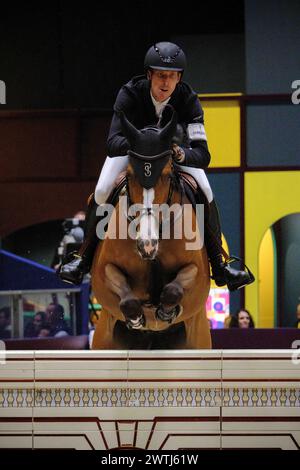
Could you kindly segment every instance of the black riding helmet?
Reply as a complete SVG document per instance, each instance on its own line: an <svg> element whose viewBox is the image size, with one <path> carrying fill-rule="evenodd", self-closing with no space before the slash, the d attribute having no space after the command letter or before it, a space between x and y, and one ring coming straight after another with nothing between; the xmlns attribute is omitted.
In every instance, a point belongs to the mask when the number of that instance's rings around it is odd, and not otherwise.
<svg viewBox="0 0 300 470"><path fill-rule="evenodd" d="M177 45L173 43L169 42L159 42L150 47L145 56L144 65L146 70L150 69L149 68L161 70L167 70L178 71L183 72L186 66L186 58L184 53L181 48Z"/></svg>

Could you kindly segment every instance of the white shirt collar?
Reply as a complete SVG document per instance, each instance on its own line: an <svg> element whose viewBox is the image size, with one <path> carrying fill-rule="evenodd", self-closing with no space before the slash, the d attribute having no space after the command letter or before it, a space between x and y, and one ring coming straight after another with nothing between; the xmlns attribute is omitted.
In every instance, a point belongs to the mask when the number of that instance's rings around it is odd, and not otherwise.
<svg viewBox="0 0 300 470"><path fill-rule="evenodd" d="M169 101L171 97L171 95L169 98L162 102L156 101L150 90L150 93L151 99L155 108L156 114L158 118L160 118L165 107Z"/></svg>

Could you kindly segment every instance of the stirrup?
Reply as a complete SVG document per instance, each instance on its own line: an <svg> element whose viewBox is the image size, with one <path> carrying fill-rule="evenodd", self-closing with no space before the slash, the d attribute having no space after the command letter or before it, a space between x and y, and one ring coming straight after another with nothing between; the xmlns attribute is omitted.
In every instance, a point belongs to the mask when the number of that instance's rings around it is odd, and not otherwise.
<svg viewBox="0 0 300 470"><path fill-rule="evenodd" d="M69 253L68 253L64 258L61 264L64 265L72 261L76 258L81 258L82 260L82 256L77 252L79 251L73 251Z"/></svg>
<svg viewBox="0 0 300 470"><path fill-rule="evenodd" d="M238 261L242 263L242 267L245 268L246 268L247 273L248 273L252 283L253 282L255 281L255 278L253 274L246 264L243 262L241 258L235 256L231 256L225 261L229 264L230 264L235 261Z"/></svg>
<svg viewBox="0 0 300 470"><path fill-rule="evenodd" d="M88 271L84 265L84 261L81 255L79 255L75 250L64 257L63 261L58 268L56 272L61 280L68 283L75 285L80 285L82 282L85 275ZM72 266L71 270L68 265L72 265L77 263L77 266Z"/></svg>

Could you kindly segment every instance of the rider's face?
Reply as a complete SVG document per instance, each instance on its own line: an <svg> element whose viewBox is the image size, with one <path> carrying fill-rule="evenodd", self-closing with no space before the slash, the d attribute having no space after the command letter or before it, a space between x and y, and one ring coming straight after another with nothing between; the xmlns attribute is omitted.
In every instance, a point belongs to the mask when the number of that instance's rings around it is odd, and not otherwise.
<svg viewBox="0 0 300 470"><path fill-rule="evenodd" d="M156 101L162 102L169 98L172 94L175 89L177 84L180 80L181 73L176 71L162 70L149 70L148 77L151 81L151 92Z"/></svg>

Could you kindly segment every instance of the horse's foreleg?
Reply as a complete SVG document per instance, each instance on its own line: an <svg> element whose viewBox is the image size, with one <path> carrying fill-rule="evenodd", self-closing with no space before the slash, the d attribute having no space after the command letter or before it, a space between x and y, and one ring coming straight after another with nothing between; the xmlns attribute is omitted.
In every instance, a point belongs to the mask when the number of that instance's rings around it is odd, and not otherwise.
<svg viewBox="0 0 300 470"><path fill-rule="evenodd" d="M165 285L162 291L160 298L160 304L156 312L156 316L163 321L172 321L178 314L180 310L179 308L179 304L183 297L184 293L184 289L190 288L193 284L196 278L198 271L198 267L194 264L191 263L180 270L177 274L176 278L171 282Z"/></svg>
<svg viewBox="0 0 300 470"><path fill-rule="evenodd" d="M114 265L110 263L105 266L105 282L107 287L120 298L119 307L125 318L128 328L138 329L145 325L145 319L142 307L141 302L133 293L129 285L126 277L119 268Z"/></svg>

